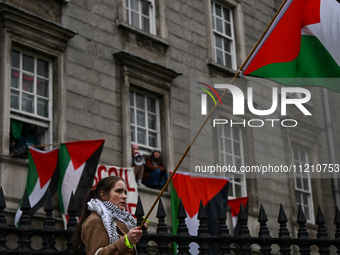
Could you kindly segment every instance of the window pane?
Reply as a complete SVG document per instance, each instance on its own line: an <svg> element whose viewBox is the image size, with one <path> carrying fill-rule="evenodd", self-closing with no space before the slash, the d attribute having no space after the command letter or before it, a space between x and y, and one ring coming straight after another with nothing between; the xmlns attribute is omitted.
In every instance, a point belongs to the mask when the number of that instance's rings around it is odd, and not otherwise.
<svg viewBox="0 0 340 255"><path fill-rule="evenodd" d="M216 20L216 30L221 33L223 33L223 20L218 18L214 19Z"/></svg>
<svg viewBox="0 0 340 255"><path fill-rule="evenodd" d="M233 187L232 183L230 183L228 189L228 196L230 196L234 197ZM230 174L226 174L227 177L231 177L227 175L229 175Z"/></svg>
<svg viewBox="0 0 340 255"><path fill-rule="evenodd" d="M143 95L137 94L136 95L136 106L141 109L145 109L145 97Z"/></svg>
<svg viewBox="0 0 340 255"><path fill-rule="evenodd" d="M234 155L239 156L241 155L240 150L240 144L239 143L234 141L233 146L234 144Z"/></svg>
<svg viewBox="0 0 340 255"><path fill-rule="evenodd" d="M33 108L34 97L25 93L23 93L22 96L22 110L26 112L33 113L34 113L34 106Z"/></svg>
<svg viewBox="0 0 340 255"><path fill-rule="evenodd" d="M309 191L309 186L308 179L307 178L303 178L303 189L307 191Z"/></svg>
<svg viewBox="0 0 340 255"><path fill-rule="evenodd" d="M229 23L225 22L224 25L225 23L225 34L229 36L231 36L231 25Z"/></svg>
<svg viewBox="0 0 340 255"><path fill-rule="evenodd" d="M223 61L223 52L220 50L216 49L217 64L218 63L223 65L224 64Z"/></svg>
<svg viewBox="0 0 340 255"><path fill-rule="evenodd" d="M305 193L302 193L303 197L303 204L305 205L309 205L309 203L308 199L309 195Z"/></svg>
<svg viewBox="0 0 340 255"><path fill-rule="evenodd" d="M230 46L231 48L230 44L231 46L231 41L226 39L225 37L223 41L224 45L224 50L229 53L231 52Z"/></svg>
<svg viewBox="0 0 340 255"><path fill-rule="evenodd" d="M221 5L215 4L215 14L220 17L222 17L222 9Z"/></svg>
<svg viewBox="0 0 340 255"><path fill-rule="evenodd" d="M223 9L224 19L228 21L230 21L230 10L224 7Z"/></svg>
<svg viewBox="0 0 340 255"><path fill-rule="evenodd" d="M11 108L15 109L19 109L19 92L14 90L11 90Z"/></svg>
<svg viewBox="0 0 340 255"><path fill-rule="evenodd" d="M236 169L240 169L241 165L241 158L235 158L235 166L238 168Z"/></svg>
<svg viewBox="0 0 340 255"><path fill-rule="evenodd" d="M299 204L301 204L302 203L301 196L300 192L296 192L295 195L296 199L296 203Z"/></svg>
<svg viewBox="0 0 340 255"><path fill-rule="evenodd" d="M239 130L237 128L233 128L233 136L234 140L239 141L240 141L240 139Z"/></svg>
<svg viewBox="0 0 340 255"><path fill-rule="evenodd" d="M44 97L48 97L48 88L49 82L46 80L38 78L37 81L37 95L43 96Z"/></svg>
<svg viewBox="0 0 340 255"><path fill-rule="evenodd" d="M229 165L233 166L234 164L231 156L230 155L226 155L225 158L225 162L226 160L225 165Z"/></svg>
<svg viewBox="0 0 340 255"><path fill-rule="evenodd" d="M228 139L224 139L225 145L225 151L229 153L232 153L232 144L230 140Z"/></svg>
<svg viewBox="0 0 340 255"><path fill-rule="evenodd" d="M156 113L156 100L148 97L147 100L147 109L149 112Z"/></svg>
<svg viewBox="0 0 340 255"><path fill-rule="evenodd" d="M34 77L24 74L23 73L22 82L22 89L25 91L29 92L33 92L33 87Z"/></svg>
<svg viewBox="0 0 340 255"><path fill-rule="evenodd" d="M153 147L157 147L157 133L153 132L148 132L149 140L149 146Z"/></svg>
<svg viewBox="0 0 340 255"><path fill-rule="evenodd" d="M146 114L142 111L137 110L137 125L141 126L146 127L145 115Z"/></svg>
<svg viewBox="0 0 340 255"><path fill-rule="evenodd" d="M301 178L296 178L296 185L298 189L302 189L302 187Z"/></svg>
<svg viewBox="0 0 340 255"><path fill-rule="evenodd" d="M306 163L306 153L304 151L300 150L301 162L302 163Z"/></svg>
<svg viewBox="0 0 340 255"><path fill-rule="evenodd" d="M131 25L132 25L136 27L140 28L139 14L134 12L131 12Z"/></svg>
<svg viewBox="0 0 340 255"><path fill-rule="evenodd" d="M231 135L231 131L230 126L226 125L223 125L224 135L225 137L229 137L230 139Z"/></svg>
<svg viewBox="0 0 340 255"><path fill-rule="evenodd" d="M139 128L137 130L137 141L138 143L146 145L146 130Z"/></svg>
<svg viewBox="0 0 340 255"><path fill-rule="evenodd" d="M235 184L235 196L238 197L242 197L242 186L240 185Z"/></svg>
<svg viewBox="0 0 340 255"><path fill-rule="evenodd" d="M135 124L135 118L134 109L132 108L130 108L130 122L131 124Z"/></svg>
<svg viewBox="0 0 340 255"><path fill-rule="evenodd" d="M222 37L221 37L217 35L215 35L215 45L217 48L222 49L222 44L223 40Z"/></svg>
<svg viewBox="0 0 340 255"><path fill-rule="evenodd" d="M231 55L226 53L225 56L225 66L229 68L232 68L232 62Z"/></svg>
<svg viewBox="0 0 340 255"><path fill-rule="evenodd" d="M310 216L309 207L305 206L304 208L304 212L307 220L310 220Z"/></svg>
<svg viewBox="0 0 340 255"><path fill-rule="evenodd" d="M148 128L151 129L156 130L156 115L148 114Z"/></svg>
<svg viewBox="0 0 340 255"><path fill-rule="evenodd" d="M41 76L48 78L49 76L49 69L48 62L38 59L37 62L37 73L40 77Z"/></svg>
<svg viewBox="0 0 340 255"><path fill-rule="evenodd" d="M20 53L16 51L12 51L11 54L11 66L16 68L20 68Z"/></svg>
<svg viewBox="0 0 340 255"><path fill-rule="evenodd" d="M147 1L143 1L141 2L142 6L142 14L148 17L149 17L149 9L150 5Z"/></svg>
<svg viewBox="0 0 340 255"><path fill-rule="evenodd" d="M23 56L23 70L28 71L34 73L34 58L30 56L24 55Z"/></svg>
<svg viewBox="0 0 340 255"><path fill-rule="evenodd" d="M16 71L12 69L11 76L11 87L15 88L19 88L19 72Z"/></svg>
<svg viewBox="0 0 340 255"><path fill-rule="evenodd" d="M149 18L145 17L142 17L142 30L149 33L150 31L150 22Z"/></svg>
<svg viewBox="0 0 340 255"><path fill-rule="evenodd" d="M136 10L134 11L139 11L139 0L131 0L131 9Z"/></svg>
<svg viewBox="0 0 340 255"><path fill-rule="evenodd" d="M38 115L45 117L48 117L48 100L43 100L45 99L38 98L37 105L37 111Z"/></svg>

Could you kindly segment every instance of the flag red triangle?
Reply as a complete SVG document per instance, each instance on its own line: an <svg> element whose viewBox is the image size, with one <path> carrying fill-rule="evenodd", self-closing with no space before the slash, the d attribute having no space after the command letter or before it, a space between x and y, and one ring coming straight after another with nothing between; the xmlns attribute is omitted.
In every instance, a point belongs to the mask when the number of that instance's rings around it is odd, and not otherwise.
<svg viewBox="0 0 340 255"><path fill-rule="evenodd" d="M176 191L178 196L182 199L183 205L186 211L191 218L197 213L199 209L200 201L201 199L204 206L228 183L228 179L216 178L203 177L195 176L195 177L185 174L175 174L172 180L172 184Z"/></svg>
<svg viewBox="0 0 340 255"><path fill-rule="evenodd" d="M50 180L54 173L56 169L58 161L58 156L59 150L60 149L56 148L50 151L43 151L32 148L28 148L34 161L35 166L40 180L40 188L44 187L46 183Z"/></svg>
<svg viewBox="0 0 340 255"><path fill-rule="evenodd" d="M104 139L100 139L102 140L88 140L72 142L65 143L75 170L77 169L89 159L100 146L104 143Z"/></svg>

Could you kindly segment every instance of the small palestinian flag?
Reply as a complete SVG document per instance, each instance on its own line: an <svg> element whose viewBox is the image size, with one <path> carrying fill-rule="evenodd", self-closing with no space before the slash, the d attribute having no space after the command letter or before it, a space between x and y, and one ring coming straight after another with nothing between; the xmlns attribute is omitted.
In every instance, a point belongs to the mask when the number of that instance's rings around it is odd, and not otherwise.
<svg viewBox="0 0 340 255"><path fill-rule="evenodd" d="M248 197L239 197L241 198L229 199L228 201L228 205L230 206L232 218L232 222L234 231L234 236L237 236L238 234L239 229L238 218L239 212L240 214L241 202L243 205L247 212L248 204Z"/></svg>
<svg viewBox="0 0 340 255"><path fill-rule="evenodd" d="M72 191L75 197L78 209L78 216L80 216L82 209L85 196L87 192L91 189L96 172L101 153L103 148L104 140L84 140L84 141L68 142L60 145L59 151L59 155L60 177L58 187L58 193L61 213L66 225L68 218L67 208L68 208Z"/></svg>
<svg viewBox="0 0 340 255"><path fill-rule="evenodd" d="M222 202L226 212L228 197L228 178L206 176L198 174L182 173L175 173L172 179L171 192L171 205L173 228L173 234L177 234L178 220L177 215L179 204L179 199L181 198L184 207L187 214L186 222L190 235L197 236L199 223L197 217L201 199L208 217L207 222L210 235L218 235L219 222L218 217L221 202ZM198 245L195 243L190 243L190 254L198 254Z"/></svg>
<svg viewBox="0 0 340 255"><path fill-rule="evenodd" d="M340 78L340 53L339 49L340 31L340 2L336 0L287 0L283 7L274 20L268 31L259 44L241 72L245 75L269 78L287 85L298 86L308 85L321 86L340 92L339 81L324 78ZM308 78L307 80L294 78Z"/></svg>
<svg viewBox="0 0 340 255"><path fill-rule="evenodd" d="M58 160L58 148L48 151L44 151L29 147L28 160L28 173L27 177L26 188L31 207L30 214L32 215L41 207L45 204L47 196L47 190L49 189L52 196L54 195L57 190L58 184L59 173ZM15 226L18 226L22 213L21 209L20 211L21 204L20 202L19 208L16 213L14 222Z"/></svg>

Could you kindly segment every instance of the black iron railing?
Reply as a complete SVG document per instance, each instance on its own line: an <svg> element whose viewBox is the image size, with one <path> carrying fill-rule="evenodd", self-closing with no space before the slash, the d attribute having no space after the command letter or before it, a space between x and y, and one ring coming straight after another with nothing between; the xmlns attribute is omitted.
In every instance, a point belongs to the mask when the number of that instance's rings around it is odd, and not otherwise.
<svg viewBox="0 0 340 255"><path fill-rule="evenodd" d="M278 253L285 255L293 254L292 246L298 247L297 252L304 255L311 254L311 246L318 247L318 253L324 255L331 254L331 245L335 253L340 254L340 212L336 207L334 220L335 228L335 238L330 240L325 225L325 219L320 207L317 212L316 223L318 227L316 239L310 238L306 226L306 219L300 205L297 218L298 228L297 238L291 237L287 227L287 218L282 206L280 205L278 220L279 228L278 237L272 237L267 226L267 217L264 209L261 204L258 217L259 227L258 237L251 237L247 223L248 217L245 209L241 206L239 217L240 228L236 236L231 236L226 221L226 212L221 205L219 216L219 234L215 236L210 236L207 224L207 216L202 202L198 212L199 227L197 236L190 236L185 222L186 214L181 200L177 215L179 222L176 235L170 234L165 223L166 212L160 199L156 216L159 221L155 233L148 233L144 231L141 239L137 246L138 254L171 254L173 249L168 248L175 242L177 246L177 254L190 254L189 244L193 242L199 245L199 254L210 254L212 245L218 248L218 254L226 254L230 255L235 252L248 255L253 254L254 250L252 248L254 244L259 248L256 252L266 255L272 254L273 245L280 247ZM58 230L55 226L55 220L52 214L54 208L50 194L48 194L45 209L46 214L43 229L36 229L31 226L30 205L26 192L22 202L22 216L20 222L20 227L12 227L7 225L4 208L6 208L5 198L1 187L0 194L0 254L74 254L71 239L77 224L76 215L77 210L74 198L72 193L68 213L70 217L66 230ZM139 198L136 210L137 224L140 225L143 220L144 210ZM36 244L37 236L41 243ZM13 248L13 240L16 240L16 244ZM150 246L150 240L154 245Z"/></svg>

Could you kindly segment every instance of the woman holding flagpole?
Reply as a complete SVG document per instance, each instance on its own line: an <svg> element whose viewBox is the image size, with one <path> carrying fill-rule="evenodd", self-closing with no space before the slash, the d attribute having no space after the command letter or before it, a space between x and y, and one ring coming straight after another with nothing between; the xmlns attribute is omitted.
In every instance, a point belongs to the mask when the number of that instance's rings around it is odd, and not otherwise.
<svg viewBox="0 0 340 255"><path fill-rule="evenodd" d="M101 255L136 254L136 245L141 238L142 232L136 225L136 220L130 213L125 210L126 202L126 195L127 189L125 181L121 178L114 176L110 176L99 181L95 189L92 189L87 193L82 216L77 229L73 237L74 249L77 254L84 254L85 250L87 255ZM147 221L143 226L148 227Z"/></svg>

